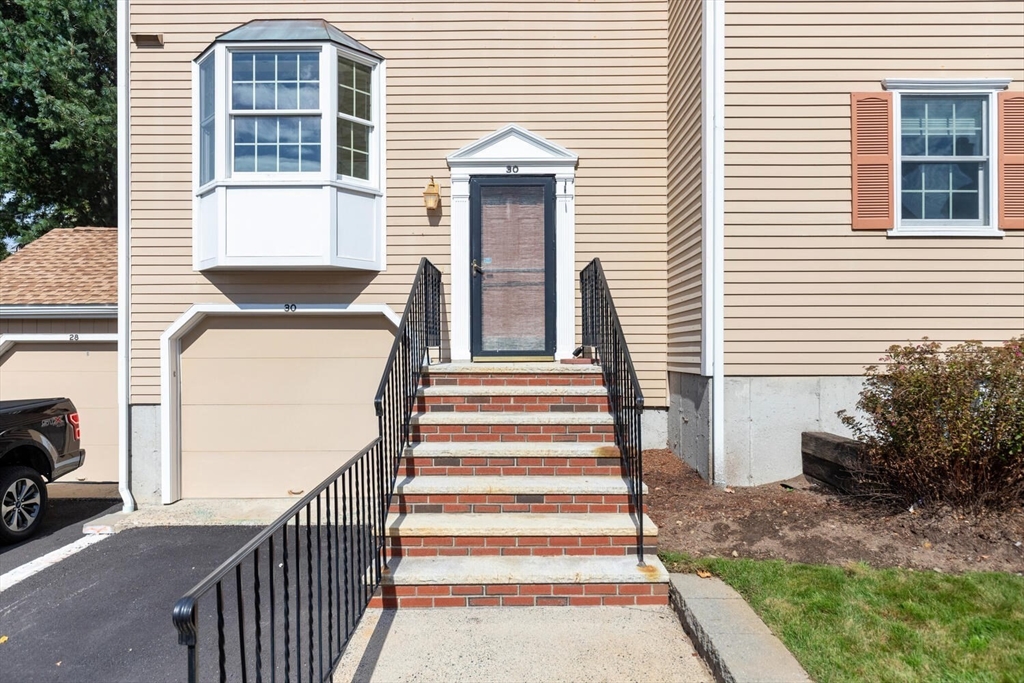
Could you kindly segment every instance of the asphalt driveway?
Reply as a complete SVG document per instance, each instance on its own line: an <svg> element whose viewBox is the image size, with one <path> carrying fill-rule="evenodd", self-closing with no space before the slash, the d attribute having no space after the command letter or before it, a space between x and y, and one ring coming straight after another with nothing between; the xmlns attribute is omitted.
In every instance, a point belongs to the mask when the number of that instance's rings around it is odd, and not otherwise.
<svg viewBox="0 0 1024 683"><path fill-rule="evenodd" d="M52 551L72 543L82 537L82 528L83 524L97 517L119 511L122 506L120 499L64 498L50 497L44 519L37 534L19 543L8 545L0 545L0 574L21 566Z"/></svg>
<svg viewBox="0 0 1024 683"><path fill-rule="evenodd" d="M177 635L171 621L171 609L176 600L258 532L254 527L201 527L132 528L107 538L0 593L0 641L0 678L27 683L98 683L155 683L185 680L185 648L177 644Z"/></svg>

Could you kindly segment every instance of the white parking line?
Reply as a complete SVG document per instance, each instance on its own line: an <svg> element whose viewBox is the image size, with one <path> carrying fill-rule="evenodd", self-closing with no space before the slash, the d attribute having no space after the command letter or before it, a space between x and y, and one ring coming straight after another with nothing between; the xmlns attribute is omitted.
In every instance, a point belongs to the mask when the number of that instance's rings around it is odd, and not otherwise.
<svg viewBox="0 0 1024 683"><path fill-rule="evenodd" d="M107 537L107 534L95 534L85 536L74 542L50 552L34 560L0 575L0 593L47 568L54 565L87 547L97 543Z"/></svg>

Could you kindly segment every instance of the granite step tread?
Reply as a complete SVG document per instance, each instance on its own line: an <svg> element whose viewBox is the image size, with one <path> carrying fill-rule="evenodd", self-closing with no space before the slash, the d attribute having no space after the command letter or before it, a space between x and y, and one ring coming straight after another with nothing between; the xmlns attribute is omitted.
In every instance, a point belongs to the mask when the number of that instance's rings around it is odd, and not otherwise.
<svg viewBox="0 0 1024 683"><path fill-rule="evenodd" d="M422 557L403 557L392 560L389 571L383 578L384 585L514 584L587 584L668 583L669 573L656 555L644 555L645 566L639 566L635 555L620 556L584 557L567 556L549 557L517 556Z"/></svg>
<svg viewBox="0 0 1024 683"><path fill-rule="evenodd" d="M615 424L611 414L599 412L513 412L491 411L489 412L429 412L412 414L411 424L415 426L440 425L606 425Z"/></svg>
<svg viewBox="0 0 1024 683"><path fill-rule="evenodd" d="M424 366L422 370L423 374L519 374L523 375L538 374L601 374L601 369L600 365L586 364L567 364L552 362L542 362L488 363L484 362L476 363L441 363Z"/></svg>
<svg viewBox="0 0 1024 683"><path fill-rule="evenodd" d="M417 395L421 397L448 396L470 396L474 397L481 396L607 396L607 389L603 386L580 386L570 385L546 386L461 385L433 385L419 388Z"/></svg>
<svg viewBox="0 0 1024 683"><path fill-rule="evenodd" d="M538 458L546 457L557 458L620 458L620 453L616 446L608 443L544 442L419 442L406 446L405 457L481 457Z"/></svg>

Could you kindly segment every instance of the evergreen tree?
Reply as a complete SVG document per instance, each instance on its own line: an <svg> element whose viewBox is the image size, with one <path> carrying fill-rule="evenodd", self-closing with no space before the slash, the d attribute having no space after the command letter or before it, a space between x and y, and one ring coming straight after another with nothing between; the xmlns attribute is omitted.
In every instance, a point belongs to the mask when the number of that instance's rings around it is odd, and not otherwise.
<svg viewBox="0 0 1024 683"><path fill-rule="evenodd" d="M116 0L0 0L0 237L13 239L23 245L53 228L80 225L114 226L117 218L116 51ZM0 259L8 253L0 238Z"/></svg>

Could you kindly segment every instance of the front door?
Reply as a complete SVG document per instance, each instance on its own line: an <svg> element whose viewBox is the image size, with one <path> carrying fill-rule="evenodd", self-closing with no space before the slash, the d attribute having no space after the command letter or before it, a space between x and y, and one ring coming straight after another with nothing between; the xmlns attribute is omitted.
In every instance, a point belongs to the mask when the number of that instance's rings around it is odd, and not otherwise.
<svg viewBox="0 0 1024 683"><path fill-rule="evenodd" d="M471 350L474 360L553 359L555 347L555 291L554 178L542 176L516 176L512 177L476 177L471 180L470 193Z"/></svg>

